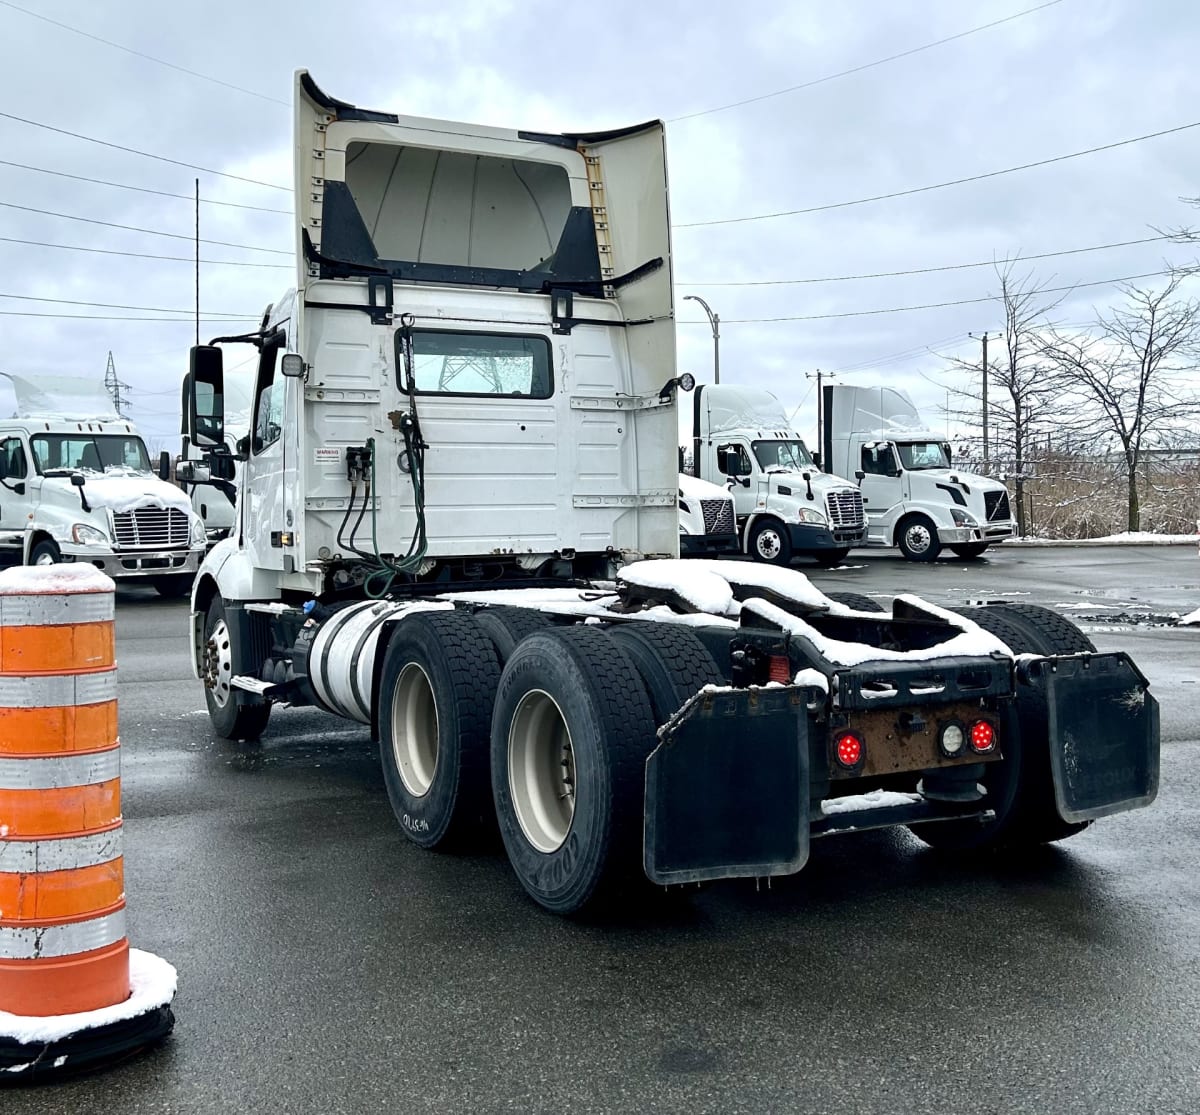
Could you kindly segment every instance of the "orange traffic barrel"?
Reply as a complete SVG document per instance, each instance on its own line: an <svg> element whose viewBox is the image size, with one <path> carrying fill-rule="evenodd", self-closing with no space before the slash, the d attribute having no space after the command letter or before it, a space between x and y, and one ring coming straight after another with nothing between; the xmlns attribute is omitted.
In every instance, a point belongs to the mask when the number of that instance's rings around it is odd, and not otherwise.
<svg viewBox="0 0 1200 1115"><path fill-rule="evenodd" d="M89 564L9 569L0 575L0 1078L50 1074L53 1069L77 1070L162 1037L175 985L171 969L166 999L150 1011L151 1038L127 1013L132 993L130 948L126 937L114 624L114 585Z"/></svg>

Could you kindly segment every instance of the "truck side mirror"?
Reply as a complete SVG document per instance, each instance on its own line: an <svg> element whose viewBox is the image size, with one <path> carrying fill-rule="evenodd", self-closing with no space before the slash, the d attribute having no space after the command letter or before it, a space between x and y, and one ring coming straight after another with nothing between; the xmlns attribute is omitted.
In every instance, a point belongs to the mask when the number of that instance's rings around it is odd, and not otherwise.
<svg viewBox="0 0 1200 1115"><path fill-rule="evenodd" d="M235 457L226 452L211 454L209 458L209 473L212 478L222 480L234 480L236 473Z"/></svg>
<svg viewBox="0 0 1200 1115"><path fill-rule="evenodd" d="M223 352L218 346L196 346L191 347L188 373L184 391L188 401L188 438L196 447L214 447L224 444L223 383Z"/></svg>
<svg viewBox="0 0 1200 1115"><path fill-rule="evenodd" d="M812 452L811 456L814 466L819 470L821 470L821 463L820 454L817 452Z"/></svg>
<svg viewBox="0 0 1200 1115"><path fill-rule="evenodd" d="M165 450L160 453L157 473L160 479L166 481L170 481L171 477L171 461L169 453Z"/></svg>
<svg viewBox="0 0 1200 1115"><path fill-rule="evenodd" d="M3 453L0 453L0 481L8 480L8 472L7 465L8 461L7 454Z"/></svg>

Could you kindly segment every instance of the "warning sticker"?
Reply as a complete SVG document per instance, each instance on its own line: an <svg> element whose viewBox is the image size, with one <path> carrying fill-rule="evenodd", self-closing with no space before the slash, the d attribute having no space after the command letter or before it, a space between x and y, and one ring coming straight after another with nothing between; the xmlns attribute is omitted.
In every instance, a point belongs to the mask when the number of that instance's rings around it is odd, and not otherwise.
<svg viewBox="0 0 1200 1115"><path fill-rule="evenodd" d="M336 464L340 462L342 458L342 452L338 447L330 446L319 446L314 448L314 463L318 465L327 464Z"/></svg>

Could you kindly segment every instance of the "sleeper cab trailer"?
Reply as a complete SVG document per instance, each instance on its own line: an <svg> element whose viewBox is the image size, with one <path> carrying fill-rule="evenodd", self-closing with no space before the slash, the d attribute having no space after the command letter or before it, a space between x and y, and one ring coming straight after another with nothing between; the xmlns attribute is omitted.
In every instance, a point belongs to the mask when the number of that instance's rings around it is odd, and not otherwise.
<svg viewBox="0 0 1200 1115"><path fill-rule="evenodd" d="M1012 605L949 612L903 596L885 613L868 598L819 594L801 573L741 563L677 560L676 391L666 184L661 125L593 136L533 135L370 113L327 97L301 72L296 109L297 289L269 309L256 333L195 347L184 390L191 443L222 453L222 344L246 342L259 349L252 433L238 449L236 526L206 557L192 595L193 660L216 732L227 739L256 739L276 704L310 704L371 727L389 795L404 835L424 848L448 847L497 822L519 882L544 908L569 915L627 893L646 878L661 885L794 873L805 865L813 836L905 824L932 845L956 848L1014 847L1060 839L1110 813L1150 803L1158 785L1157 704L1126 654L1100 654L1072 624L1042 609Z"/></svg>

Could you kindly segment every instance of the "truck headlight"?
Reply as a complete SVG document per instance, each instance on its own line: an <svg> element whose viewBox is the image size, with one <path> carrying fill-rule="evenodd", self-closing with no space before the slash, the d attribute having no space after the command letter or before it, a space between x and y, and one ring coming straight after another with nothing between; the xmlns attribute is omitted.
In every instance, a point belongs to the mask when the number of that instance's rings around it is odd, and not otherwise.
<svg viewBox="0 0 1200 1115"><path fill-rule="evenodd" d="M109 539L105 532L94 526L88 524L78 523L72 526L71 535L74 542L81 545L106 547L110 545Z"/></svg>
<svg viewBox="0 0 1200 1115"><path fill-rule="evenodd" d="M802 523L819 524L824 525L826 522L825 516L815 509L805 507L801 507L798 512L798 520Z"/></svg>
<svg viewBox="0 0 1200 1115"><path fill-rule="evenodd" d="M206 543L207 539L206 527L203 521L199 517L195 517L192 522L191 533L191 545L202 545Z"/></svg>
<svg viewBox="0 0 1200 1115"><path fill-rule="evenodd" d="M966 511L959 507L955 506L950 508L951 517L955 525L960 526L974 527L978 525L977 520Z"/></svg>

